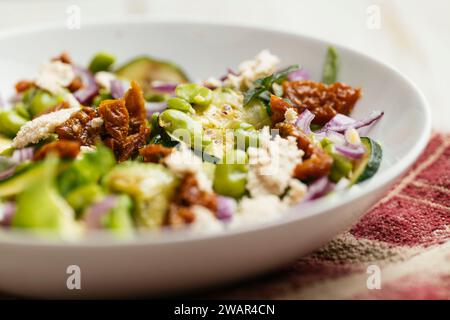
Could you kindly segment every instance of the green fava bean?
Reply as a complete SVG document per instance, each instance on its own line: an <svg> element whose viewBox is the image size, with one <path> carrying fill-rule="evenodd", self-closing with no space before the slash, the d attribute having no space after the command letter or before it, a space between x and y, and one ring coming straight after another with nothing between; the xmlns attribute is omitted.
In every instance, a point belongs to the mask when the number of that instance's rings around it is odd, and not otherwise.
<svg viewBox="0 0 450 320"><path fill-rule="evenodd" d="M196 105L202 106L206 106L210 104L212 100L213 96L212 91L209 89L200 85L192 83L187 84L182 84L177 86L176 91L176 95L181 98L187 101Z"/></svg>
<svg viewBox="0 0 450 320"><path fill-rule="evenodd" d="M20 129L27 121L26 119L21 116L16 112L12 110L7 110L5 111L1 111L0 114L0 133L5 135L9 137L14 137Z"/></svg>
<svg viewBox="0 0 450 320"><path fill-rule="evenodd" d="M159 125L166 130L166 131L171 137L173 139L177 141L182 141L191 147L194 143L194 146L197 145L203 146L211 142L207 140L204 140L203 129L200 123L191 118L190 116L183 112L175 109L167 109L159 115Z"/></svg>
<svg viewBox="0 0 450 320"><path fill-rule="evenodd" d="M221 163L217 164L214 174L213 187L215 191L219 194L232 197L237 199L243 196L246 192L247 174L248 169L245 164L247 157L245 153L241 150L235 150ZM231 156L233 156L234 161L227 161Z"/></svg>
<svg viewBox="0 0 450 320"><path fill-rule="evenodd" d="M62 99L58 97L54 96L49 93L45 91L40 90L35 93L35 94L31 100L29 106L29 110L32 116L35 116L43 112L49 108L56 105L57 104L62 101Z"/></svg>
<svg viewBox="0 0 450 320"><path fill-rule="evenodd" d="M180 98L172 98L168 100L167 105L169 109L174 109L179 110L185 112L191 113L195 113L195 111L191 104L185 100Z"/></svg>
<svg viewBox="0 0 450 320"><path fill-rule="evenodd" d="M96 73L100 71L107 71L110 67L115 61L115 57L112 55L108 53L104 52L99 52L94 56L89 65L89 69L92 73Z"/></svg>

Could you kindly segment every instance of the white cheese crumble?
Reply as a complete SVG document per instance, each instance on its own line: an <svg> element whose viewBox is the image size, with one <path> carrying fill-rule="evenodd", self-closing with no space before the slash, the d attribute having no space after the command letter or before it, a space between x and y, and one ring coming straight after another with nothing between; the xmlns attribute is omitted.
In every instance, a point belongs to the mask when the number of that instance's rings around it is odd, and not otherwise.
<svg viewBox="0 0 450 320"><path fill-rule="evenodd" d="M282 202L287 206L291 206L299 202L306 194L307 190L307 186L304 183L294 178L290 179L288 192L286 194L283 198Z"/></svg>
<svg viewBox="0 0 450 320"><path fill-rule="evenodd" d="M64 88L70 85L70 83L74 80L76 76L74 71L71 65L64 63L60 61L53 61L42 64L35 82L37 86L54 94L56 94L64 92Z"/></svg>
<svg viewBox="0 0 450 320"><path fill-rule="evenodd" d="M276 219L280 217L280 213L286 210L287 208L280 200L278 196L272 195L266 195L264 196L260 196L253 198L246 197L242 198L238 205L237 212L234 214L229 226L232 228L239 226L270 221Z"/></svg>
<svg viewBox="0 0 450 320"><path fill-rule="evenodd" d="M115 74L105 71L99 71L101 72L97 72L94 77L97 84L103 88L104 88L109 91L111 91L111 81L116 80L117 78Z"/></svg>
<svg viewBox="0 0 450 320"><path fill-rule="evenodd" d="M71 108L69 109L64 109L49 113L38 117L26 123L22 126L14 139L13 138L12 147L17 148L23 148L29 144L36 143L50 136L54 132L55 128L63 123L70 118L73 113L79 110L79 108Z"/></svg>
<svg viewBox="0 0 450 320"><path fill-rule="evenodd" d="M169 169L175 173L183 175L187 173L191 173L195 175L200 189L208 192L212 191L212 181L208 177L204 170L202 159L198 157L184 144L180 143L178 147L168 156L164 159L164 163Z"/></svg>
<svg viewBox="0 0 450 320"><path fill-rule="evenodd" d="M239 75L229 74L225 81L225 85L233 87L239 89L246 89L252 87L254 81L259 78L267 76L271 74L276 71L276 66L279 64L280 60L277 56L273 55L267 50L263 50L253 60L245 61L240 64L238 68Z"/></svg>
<svg viewBox="0 0 450 320"><path fill-rule="evenodd" d="M213 77L209 77L209 78L203 81L203 86L204 86L212 88L218 88L222 86L222 82L218 79Z"/></svg>
<svg viewBox="0 0 450 320"><path fill-rule="evenodd" d="M281 195L287 187L292 176L295 166L301 162L303 151L297 148L297 144L295 138L291 137L285 139L278 135L271 139L268 126L262 129L259 141L260 148L248 147L249 165L248 179L246 187L252 197L256 197L266 195Z"/></svg>
<svg viewBox="0 0 450 320"><path fill-rule="evenodd" d="M286 123L295 125L296 121L297 123L298 115L294 108L290 108L288 109L287 109L284 115Z"/></svg>
<svg viewBox="0 0 450 320"><path fill-rule="evenodd" d="M220 231L224 229L223 223L218 220L215 216L213 212L203 206L195 205L191 209L195 216L194 222L190 224L191 230L196 233L214 233Z"/></svg>

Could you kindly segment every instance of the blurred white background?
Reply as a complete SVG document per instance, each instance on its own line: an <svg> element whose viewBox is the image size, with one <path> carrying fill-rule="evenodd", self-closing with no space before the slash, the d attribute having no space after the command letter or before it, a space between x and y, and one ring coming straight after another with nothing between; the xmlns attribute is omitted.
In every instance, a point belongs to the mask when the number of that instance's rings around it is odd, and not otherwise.
<svg viewBox="0 0 450 320"><path fill-rule="evenodd" d="M0 0L0 31L5 31L9 28L30 26L45 22L57 22L65 25L68 14L66 10L71 5L78 5L81 9L81 26L84 21L115 17L119 19L127 15L154 18L177 18L185 20L190 19L205 21L234 22L242 24L271 27L319 37L365 52L381 60L393 65L409 77L422 89L429 101L432 109L434 128L450 131L450 103L447 98L450 88L450 1L446 0L257 0L88 0Z"/></svg>

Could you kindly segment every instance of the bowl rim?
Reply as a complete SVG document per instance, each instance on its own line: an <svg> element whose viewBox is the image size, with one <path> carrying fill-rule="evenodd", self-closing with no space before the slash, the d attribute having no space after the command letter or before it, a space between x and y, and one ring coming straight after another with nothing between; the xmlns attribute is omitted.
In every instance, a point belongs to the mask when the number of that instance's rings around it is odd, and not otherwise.
<svg viewBox="0 0 450 320"><path fill-rule="evenodd" d="M234 228L213 233L194 233L187 230L170 230L157 232L147 231L128 238L118 238L105 231L96 231L91 234L82 236L76 240L44 237L37 237L29 232L24 232L16 230L0 230L0 245L12 245L61 247L101 247L149 245L161 245L180 242L187 243L238 236L246 233L259 232L278 227L337 209L380 189L397 178L411 166L425 148L431 134L431 117L429 105L423 93L411 80L392 65L353 48L299 32L289 31L281 28L264 26L246 23L235 23L216 21L212 22L201 19L175 18L120 17L111 17L93 20L89 19L83 20L83 27L93 28L110 25L114 27L133 24L158 25L195 25L199 27L215 26L231 29L246 29L250 31L263 32L300 38L305 41L336 46L339 51L344 51L374 63L377 67L384 68L402 81L414 92L418 99L418 106L424 116L420 131L419 138L410 150L391 166L368 181L362 183L355 189L332 202L325 198L320 199L308 204L308 209L300 215L295 212L295 206L291 207L288 211L278 218L266 222L240 226ZM60 22L49 22L40 24L27 26L0 31L0 41L17 36L61 29L65 26Z"/></svg>

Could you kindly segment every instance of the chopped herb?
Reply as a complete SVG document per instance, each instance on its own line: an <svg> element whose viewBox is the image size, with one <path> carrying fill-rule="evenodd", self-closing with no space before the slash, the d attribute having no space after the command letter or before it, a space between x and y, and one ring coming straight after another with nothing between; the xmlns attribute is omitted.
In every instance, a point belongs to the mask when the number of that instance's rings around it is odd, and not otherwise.
<svg viewBox="0 0 450 320"><path fill-rule="evenodd" d="M334 47L330 46L327 51L327 52L323 69L322 80L323 83L327 84L331 84L336 82L337 80L338 71L339 67L339 57L337 52Z"/></svg>

